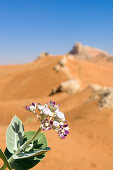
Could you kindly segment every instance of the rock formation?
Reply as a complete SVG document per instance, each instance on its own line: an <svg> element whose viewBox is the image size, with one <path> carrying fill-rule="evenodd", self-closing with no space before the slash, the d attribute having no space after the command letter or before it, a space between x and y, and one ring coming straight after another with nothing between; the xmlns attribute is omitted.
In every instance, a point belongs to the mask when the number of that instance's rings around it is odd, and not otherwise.
<svg viewBox="0 0 113 170"><path fill-rule="evenodd" d="M60 84L57 88L53 88L51 94L49 95L53 95L60 92L65 92L69 94L73 94L77 92L79 89L80 91L80 86L81 88L79 81L74 79L70 79L70 80L65 81Z"/></svg>
<svg viewBox="0 0 113 170"><path fill-rule="evenodd" d="M77 59L84 60L89 60L93 58L94 60L95 56L97 58L101 58L102 59L108 57L110 57L111 60L111 56L107 53L104 51L100 50L96 48L93 48L88 46L84 46L79 42L77 42L74 46L71 51L69 51L68 55L75 55L73 56Z"/></svg>
<svg viewBox="0 0 113 170"><path fill-rule="evenodd" d="M49 53L45 52L42 52L38 57L37 59L43 58L49 56Z"/></svg>
<svg viewBox="0 0 113 170"><path fill-rule="evenodd" d="M103 108L104 107L109 108L113 108L113 87L103 87L99 85L95 85L93 84L94 85L89 85L88 88L91 88L93 91L90 97L90 99L99 99L99 104L98 102L99 107Z"/></svg>

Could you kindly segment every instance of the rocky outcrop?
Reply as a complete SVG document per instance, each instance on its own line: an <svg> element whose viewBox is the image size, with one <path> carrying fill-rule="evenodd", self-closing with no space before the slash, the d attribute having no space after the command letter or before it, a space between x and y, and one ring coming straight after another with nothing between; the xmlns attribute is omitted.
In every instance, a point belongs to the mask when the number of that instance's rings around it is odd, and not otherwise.
<svg viewBox="0 0 113 170"><path fill-rule="evenodd" d="M93 90L91 94L90 99L99 99L99 104L98 104L100 108L106 107L107 108L113 108L113 87L103 87L99 85L89 85L88 88L91 88Z"/></svg>
<svg viewBox="0 0 113 170"><path fill-rule="evenodd" d="M59 72L61 68L62 67L58 64L54 66L54 70L57 72Z"/></svg>
<svg viewBox="0 0 113 170"><path fill-rule="evenodd" d="M37 59L43 58L49 56L49 53L45 52L42 52L38 57Z"/></svg>
<svg viewBox="0 0 113 170"><path fill-rule="evenodd" d="M113 87L111 88L109 88L105 90L99 94L100 96L100 100L99 105L100 107L113 108Z"/></svg>
<svg viewBox="0 0 113 170"><path fill-rule="evenodd" d="M67 57L63 56L65 57L62 57L62 59L60 59L57 65L55 65L54 69L57 73L58 72L64 67L66 67L67 59L68 61Z"/></svg>
<svg viewBox="0 0 113 170"><path fill-rule="evenodd" d="M107 90L109 88L107 87L102 87L101 85L95 84L91 84L86 88L89 88L96 92L101 92L102 91L103 92Z"/></svg>
<svg viewBox="0 0 113 170"><path fill-rule="evenodd" d="M69 53L70 54L74 55L77 54L82 54L83 52L83 47L81 43L79 42L77 42Z"/></svg>
<svg viewBox="0 0 113 170"><path fill-rule="evenodd" d="M80 85L79 81L74 79L69 79L71 80L68 80L64 82L63 82L56 88L52 89L51 93L49 94L52 95L53 95L60 92L65 92L66 93L73 94L77 92L79 90L80 90L81 85Z"/></svg>
<svg viewBox="0 0 113 170"><path fill-rule="evenodd" d="M73 79L73 77L71 73L70 74L70 70L69 67L65 64L67 64L68 60L74 60L73 56L71 55L67 55L63 56L58 62L57 65L54 66L54 70L57 72L63 71L61 72L63 72L67 75L68 79Z"/></svg>
<svg viewBox="0 0 113 170"><path fill-rule="evenodd" d="M77 42L74 46L71 51L69 51L68 55L75 55L73 56L77 59L84 60L89 60L93 58L94 60L96 56L96 61L97 61L99 57L99 61L101 57L101 59L106 59L104 58L109 57L111 56L104 51L94 48L88 46L84 46L79 42Z"/></svg>
<svg viewBox="0 0 113 170"><path fill-rule="evenodd" d="M68 58L64 56L61 60L59 60L58 64L62 67L64 67L68 59L66 59Z"/></svg>
<svg viewBox="0 0 113 170"><path fill-rule="evenodd" d="M67 75L68 79L72 78L72 74L71 76L69 68L66 66L67 60L68 62L68 57L67 56L63 56L65 57L61 57L63 58L59 60L57 65L54 66L54 70L57 72L63 71L61 72L63 72Z"/></svg>

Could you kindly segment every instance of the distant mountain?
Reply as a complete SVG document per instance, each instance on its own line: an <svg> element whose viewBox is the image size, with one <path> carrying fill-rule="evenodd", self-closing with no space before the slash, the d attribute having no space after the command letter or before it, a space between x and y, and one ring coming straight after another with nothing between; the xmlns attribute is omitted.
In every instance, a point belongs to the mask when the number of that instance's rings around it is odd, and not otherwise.
<svg viewBox="0 0 113 170"><path fill-rule="evenodd" d="M69 51L68 55L72 55L77 59L84 60L88 60L96 62L105 61L109 61L107 62L113 61L113 57L106 52L102 50L88 46L84 46L79 42L77 42L73 47L71 51Z"/></svg>

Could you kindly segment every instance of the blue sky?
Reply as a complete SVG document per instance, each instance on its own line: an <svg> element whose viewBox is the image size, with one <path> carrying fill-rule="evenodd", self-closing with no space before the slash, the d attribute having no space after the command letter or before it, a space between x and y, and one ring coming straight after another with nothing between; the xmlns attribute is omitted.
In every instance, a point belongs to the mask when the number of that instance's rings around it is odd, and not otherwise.
<svg viewBox="0 0 113 170"><path fill-rule="evenodd" d="M85 45L93 46L104 50L113 55L113 0L51 0L0 0L0 64L5 64L26 63L32 61L43 51L45 51L55 55L67 53L72 47L76 41L80 41Z"/></svg>

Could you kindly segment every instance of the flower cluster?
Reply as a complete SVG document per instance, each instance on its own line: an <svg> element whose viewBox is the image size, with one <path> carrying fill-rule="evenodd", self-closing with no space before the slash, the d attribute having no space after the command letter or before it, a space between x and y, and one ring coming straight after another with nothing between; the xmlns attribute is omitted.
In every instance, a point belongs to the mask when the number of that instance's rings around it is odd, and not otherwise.
<svg viewBox="0 0 113 170"><path fill-rule="evenodd" d="M26 106L25 108L30 111L35 113L35 114L41 122L41 127L43 130L47 130L54 129L58 134L60 138L64 139L67 135L69 132L69 128L67 123L66 122L64 113L59 110L59 105L54 102L53 103L50 99L50 102L47 104L43 105L42 106L39 102L37 106L36 103L32 103L30 106ZM39 117L36 113L36 110L39 110L40 114L40 115Z"/></svg>

